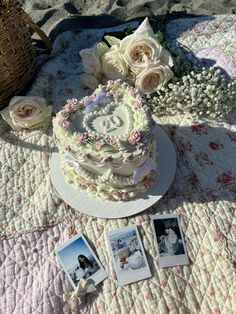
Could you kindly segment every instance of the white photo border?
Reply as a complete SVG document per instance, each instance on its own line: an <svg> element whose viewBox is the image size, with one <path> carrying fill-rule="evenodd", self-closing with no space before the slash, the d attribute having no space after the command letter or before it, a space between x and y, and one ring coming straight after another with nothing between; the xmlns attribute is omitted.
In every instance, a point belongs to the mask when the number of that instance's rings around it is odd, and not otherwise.
<svg viewBox="0 0 236 314"><path fill-rule="evenodd" d="M72 279L60 257L59 252L63 250L66 247L75 241L79 238L82 238L88 249L93 256L99 266L99 270L98 270L92 275L88 278L86 280L94 284L95 285L99 284L102 281L107 278L108 275L107 274L104 268L94 252L84 236L83 233L79 233L71 238L71 239L65 242L59 247L54 250L55 253L59 261L69 280L73 288L76 289L77 287L74 283Z"/></svg>
<svg viewBox="0 0 236 314"><path fill-rule="evenodd" d="M155 246L157 254L157 259L159 262L160 266L164 268L167 267L171 267L176 266L185 265L189 264L189 259L187 253L184 237L181 226L180 221L180 215L178 214L168 214L160 215L162 214L159 214L155 215L150 215L152 231L153 231L154 239ZM160 256L159 248L155 229L154 220L158 220L169 219L172 218L177 218L178 224L184 249L185 254L176 255L168 256Z"/></svg>
<svg viewBox="0 0 236 314"><path fill-rule="evenodd" d="M148 278L152 276L148 262L140 236L137 225L131 225L126 227L120 228L110 231L107 232L106 235L110 253L112 258L113 265L117 278L117 279L119 286L122 286ZM112 249L110 238L111 235L118 233L116 232L122 233L127 231L129 230L135 230L140 248L143 256L144 257L144 261L146 266L141 269L140 269L124 272L124 274L120 274L119 269L118 271L117 265Z"/></svg>

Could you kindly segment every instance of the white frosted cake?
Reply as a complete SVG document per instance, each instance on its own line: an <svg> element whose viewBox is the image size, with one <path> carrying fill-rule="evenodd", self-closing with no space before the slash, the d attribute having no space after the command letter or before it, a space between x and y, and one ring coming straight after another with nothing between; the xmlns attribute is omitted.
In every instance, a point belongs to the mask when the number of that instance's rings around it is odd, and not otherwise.
<svg viewBox="0 0 236 314"><path fill-rule="evenodd" d="M143 193L154 183L156 175L156 142L153 133L153 122L148 108L143 98L133 87L119 80L114 81L108 81L106 86L99 86L91 96L87 96L78 101L75 99L68 100L66 105L56 116L53 121L54 134L59 151L61 162L61 167L66 179L69 183L73 184L76 189L86 192L93 196L112 201L127 201Z"/></svg>

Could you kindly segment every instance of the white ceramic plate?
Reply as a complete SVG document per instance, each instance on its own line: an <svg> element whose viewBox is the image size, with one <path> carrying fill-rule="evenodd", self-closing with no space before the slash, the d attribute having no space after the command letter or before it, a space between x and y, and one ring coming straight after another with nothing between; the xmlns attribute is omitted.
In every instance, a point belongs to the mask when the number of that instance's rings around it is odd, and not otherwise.
<svg viewBox="0 0 236 314"><path fill-rule="evenodd" d="M127 202L120 202L104 201L100 199L89 196L87 194L74 189L72 185L68 184L65 179L60 168L60 160L58 152L53 152L50 164L51 178L53 184L58 194L68 205L82 213L96 217L103 218L118 218L127 217L143 211L157 202L167 191L174 178L176 169L176 153L173 145L167 134L159 127L157 127L156 132L157 144L158 174L155 185L138 198Z"/></svg>

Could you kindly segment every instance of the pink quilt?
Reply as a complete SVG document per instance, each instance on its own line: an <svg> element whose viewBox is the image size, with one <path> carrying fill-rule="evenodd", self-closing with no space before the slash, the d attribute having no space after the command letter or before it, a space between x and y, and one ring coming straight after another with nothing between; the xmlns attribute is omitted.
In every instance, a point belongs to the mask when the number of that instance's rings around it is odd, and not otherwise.
<svg viewBox="0 0 236 314"><path fill-rule="evenodd" d="M62 313L68 314L73 313L84 313L85 307L77 302L73 304L63 301L63 293L70 291L72 288L56 258L54 253L54 249L65 241L69 239L69 226L63 223L61 223L51 228L27 233L21 236L2 240L0 243L0 313L5 314L32 314L53 313L57 314Z"/></svg>
<svg viewBox="0 0 236 314"><path fill-rule="evenodd" d="M175 145L178 161L175 179L168 193L154 206L140 215L118 220L98 219L81 214L66 205L55 192L51 183L49 165L50 155L54 145L51 128L30 131L12 132L1 120L0 127L0 260L0 314L73 314L77 313L106 314L153 314L199 314L229 314L236 313L236 274L235 269L236 249L236 110L225 121L202 120L196 121L186 116L170 116L163 117L157 121L167 133ZM79 58L79 50L86 47L91 47L95 42L100 40L105 30L84 30L80 32L69 31L58 36L54 43L51 57L41 57L41 67L29 94L43 96L52 104L55 112L60 110L65 100L72 97L80 97L89 92L80 86L80 75L83 71ZM232 15L228 16L201 17L173 20L166 27L167 40L171 43L187 47L191 57L195 56L200 61L223 68L232 78L236 76L236 17ZM63 302L63 293L71 291L72 288L54 254L54 249L73 235L75 230L79 232L83 232L97 254L109 277L99 286L97 291L81 301L71 302ZM131 224L139 224L141 236L152 274L152 278L123 287L118 287L105 237L105 232ZM156 254L149 216L158 213L180 213L188 254L191 262L189 266L161 269L155 259Z"/></svg>

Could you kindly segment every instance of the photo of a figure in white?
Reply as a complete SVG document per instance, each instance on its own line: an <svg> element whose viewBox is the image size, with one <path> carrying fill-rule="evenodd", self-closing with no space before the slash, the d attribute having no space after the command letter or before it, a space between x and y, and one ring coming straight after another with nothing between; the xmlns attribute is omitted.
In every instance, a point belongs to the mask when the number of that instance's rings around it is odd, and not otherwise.
<svg viewBox="0 0 236 314"><path fill-rule="evenodd" d="M154 220L154 225L157 238L157 240L160 256L165 256L178 255L185 254L183 242L180 231L177 218L168 218L166 219L158 219Z"/></svg>
<svg viewBox="0 0 236 314"><path fill-rule="evenodd" d="M77 286L81 278L87 279L98 271L101 270L94 256L85 242L81 236L69 244L64 248L58 252L58 254L66 270L73 281L73 283Z"/></svg>
<svg viewBox="0 0 236 314"><path fill-rule="evenodd" d="M78 260L79 264L78 269L79 270L81 275L83 274L84 275L80 278L84 278L86 279L90 277L93 274L94 270L94 266L92 261L90 260L85 256L81 254L81 255L78 256Z"/></svg>
<svg viewBox="0 0 236 314"><path fill-rule="evenodd" d="M123 233L118 234L114 236L113 236L111 240L111 244L113 249L113 253L118 267L119 272L136 270L142 268L146 266L144 257L138 241L137 235L135 230L130 230Z"/></svg>

